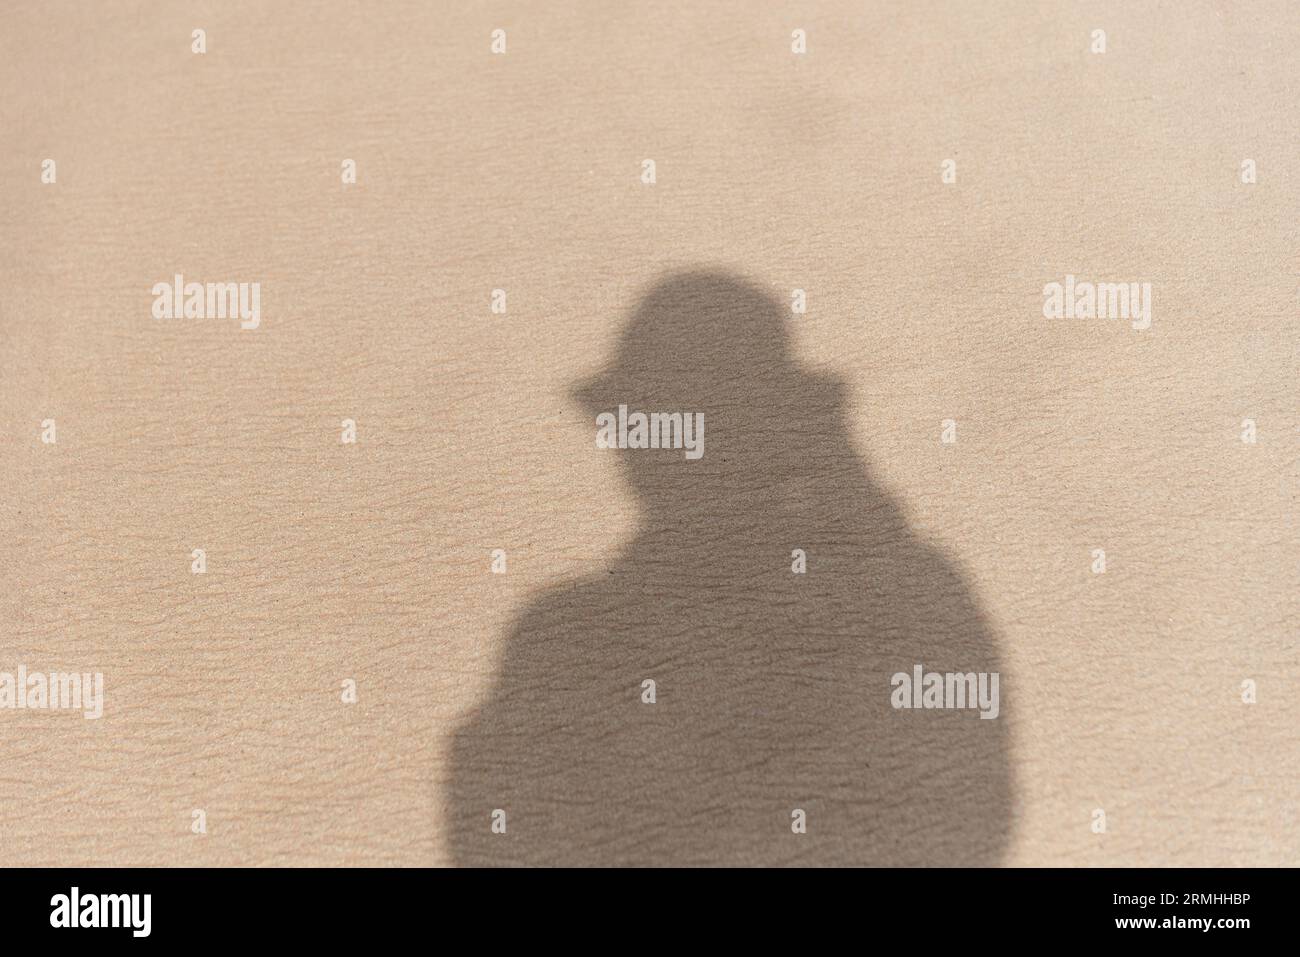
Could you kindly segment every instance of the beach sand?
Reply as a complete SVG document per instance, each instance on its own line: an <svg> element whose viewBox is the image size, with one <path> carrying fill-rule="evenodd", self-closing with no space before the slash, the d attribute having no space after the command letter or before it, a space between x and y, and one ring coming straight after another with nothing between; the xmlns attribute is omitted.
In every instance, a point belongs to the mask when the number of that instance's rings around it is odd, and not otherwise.
<svg viewBox="0 0 1300 957"><path fill-rule="evenodd" d="M1294 865L1300 858L1300 541L1297 525L1300 9L1293 4L949 3L145 4L110 1L15 7L0 40L0 670L102 672L104 713L0 708L0 862L6 866L541 863L1001 863L1017 865ZM704 411L707 450L698 463L596 447L592 381L605 401L644 398L655 411ZM1001 674L999 718L891 709L890 673L918 665ZM1043 318L1044 285L1077 281L1151 283L1151 321ZM154 285L185 280L259 283L261 320L153 318ZM491 835L490 812L508 803L509 833ZM654 391L689 365L681 396ZM808 552L805 578L790 573L794 548ZM792 810L807 811L807 835L791 834ZM643 679L659 679L656 704L642 703Z"/></svg>

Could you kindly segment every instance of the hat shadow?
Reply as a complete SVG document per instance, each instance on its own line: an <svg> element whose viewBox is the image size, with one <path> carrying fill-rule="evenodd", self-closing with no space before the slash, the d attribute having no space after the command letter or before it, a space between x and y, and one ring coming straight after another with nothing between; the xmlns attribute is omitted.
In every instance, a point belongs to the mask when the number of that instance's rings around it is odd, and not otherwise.
<svg viewBox="0 0 1300 957"><path fill-rule="evenodd" d="M639 502L637 533L612 561L533 599L511 629L487 700L454 737L448 800L450 850L461 865L992 865L1000 862L1010 838L1013 779L1007 751L1007 714L983 720L977 708L897 709L891 676L914 671L1001 674L995 636L957 567L913 533L901 509L853 448L842 384L796 363L787 325L788 308L761 289L728 273L697 271L668 276L644 295L622 331L612 364L572 394L595 436L597 415L618 410L704 415L703 455L690 459L682 447L608 449Z"/></svg>

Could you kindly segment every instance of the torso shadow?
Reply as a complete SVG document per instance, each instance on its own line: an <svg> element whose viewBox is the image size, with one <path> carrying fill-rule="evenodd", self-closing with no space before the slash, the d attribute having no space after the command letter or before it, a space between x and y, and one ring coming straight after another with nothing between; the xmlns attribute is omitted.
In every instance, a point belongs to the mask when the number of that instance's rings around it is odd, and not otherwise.
<svg viewBox="0 0 1300 957"><path fill-rule="evenodd" d="M1010 839L1012 781L1004 716L982 720L978 709L896 709L890 677L922 665L927 672L1001 673L994 636L957 568L912 533L903 514L852 448L838 384L798 368L790 355L779 304L739 279L695 272L662 283L645 298L629 324L613 369L579 396L591 413L617 407L706 413L705 455L689 462L680 450L613 450L642 503L643 526L617 559L584 579L552 589L530 605L515 625L488 701L454 739L449 837L456 862L465 865L995 865ZM506 832L493 833L492 811L505 811ZM806 572L796 574L796 548L806 555ZM807 829L795 833L796 811L803 811Z"/></svg>

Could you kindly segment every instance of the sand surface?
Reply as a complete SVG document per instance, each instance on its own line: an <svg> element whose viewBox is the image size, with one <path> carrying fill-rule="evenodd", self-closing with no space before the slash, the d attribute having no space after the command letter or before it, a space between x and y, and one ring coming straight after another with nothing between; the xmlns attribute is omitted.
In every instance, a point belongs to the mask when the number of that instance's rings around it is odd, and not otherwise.
<svg viewBox="0 0 1300 957"><path fill-rule="evenodd" d="M0 865L205 865L522 863L1295 864L1300 858L1300 534L1296 529L1300 362L1300 8L1293 3L173 3L11 4L0 44L0 670L102 672L104 713L0 708ZM914 665L1000 674L1000 716L892 709L889 676ZM706 454L595 448L595 413L618 406L706 414ZM1045 284L1078 280L1151 284L1151 320L1043 317ZM154 284L259 282L261 320L153 318ZM507 810L508 833L491 834L493 809Z"/></svg>

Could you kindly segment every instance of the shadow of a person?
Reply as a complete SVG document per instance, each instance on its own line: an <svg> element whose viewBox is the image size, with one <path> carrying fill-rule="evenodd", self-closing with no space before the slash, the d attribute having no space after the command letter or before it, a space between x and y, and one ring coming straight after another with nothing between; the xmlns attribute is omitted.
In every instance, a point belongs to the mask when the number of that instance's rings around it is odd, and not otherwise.
<svg viewBox="0 0 1300 957"><path fill-rule="evenodd" d="M524 612L506 643L503 661L486 703L454 739L450 799L450 846L457 864L604 865L993 865L1009 840L1012 786L1004 719L982 720L978 708L895 709L895 673L999 673L994 638L956 569L912 534L902 513L852 448L840 384L799 367L793 358L782 305L754 286L724 273L694 272L666 278L646 295L624 330L613 367L576 393L595 435L599 412L704 412L704 456L691 461L681 449L611 449L642 505L640 530L612 564L546 593ZM806 554L806 573L796 573L796 548ZM492 826L496 810L505 811L505 833Z"/></svg>

